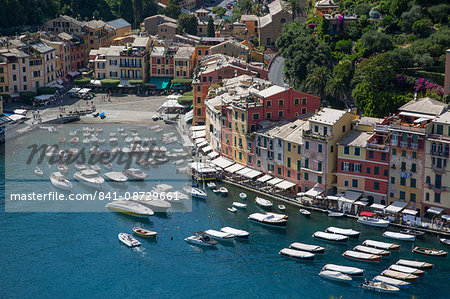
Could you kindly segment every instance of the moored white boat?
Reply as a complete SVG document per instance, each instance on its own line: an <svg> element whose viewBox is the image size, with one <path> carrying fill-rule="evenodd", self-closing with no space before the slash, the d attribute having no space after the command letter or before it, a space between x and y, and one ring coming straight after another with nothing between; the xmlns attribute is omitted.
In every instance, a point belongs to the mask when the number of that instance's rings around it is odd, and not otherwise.
<svg viewBox="0 0 450 299"><path fill-rule="evenodd" d="M35 174L39 176L43 176L44 172L43 174L42 168L41 170L40 168L36 166L36 169L34 171Z"/></svg>
<svg viewBox="0 0 450 299"><path fill-rule="evenodd" d="M326 232L338 234L350 237L351 238L358 238L360 234L361 233L352 229L344 229L336 227L331 226L326 229Z"/></svg>
<svg viewBox="0 0 450 299"><path fill-rule="evenodd" d="M397 240L408 241L415 241L415 239L416 239L414 235L412 235L400 233L389 231L387 231L383 233L383 237Z"/></svg>
<svg viewBox="0 0 450 299"><path fill-rule="evenodd" d="M396 265L398 264L394 264L390 266L389 269L392 270L409 274L413 274L417 276L422 276L424 275L424 271L416 268L406 266Z"/></svg>
<svg viewBox="0 0 450 299"><path fill-rule="evenodd" d="M328 216L331 217L342 217L346 214L342 212L328 211Z"/></svg>
<svg viewBox="0 0 450 299"><path fill-rule="evenodd" d="M283 205L278 205L278 209L282 211L286 210L286 207Z"/></svg>
<svg viewBox="0 0 450 299"><path fill-rule="evenodd" d="M379 255L365 253L357 251L347 250L342 255L342 256L357 260L361 261L370 262L378 262L381 260L381 256Z"/></svg>
<svg viewBox="0 0 450 299"><path fill-rule="evenodd" d="M311 214L311 212L305 209L299 209L299 212L305 216L310 216Z"/></svg>
<svg viewBox="0 0 450 299"><path fill-rule="evenodd" d="M273 204L272 202L266 199L258 197L256 197L255 200L256 203L260 206L264 208L271 208Z"/></svg>
<svg viewBox="0 0 450 299"><path fill-rule="evenodd" d="M237 202L233 202L233 203L232 205L236 208L242 209L246 209L247 207L247 205L243 203Z"/></svg>
<svg viewBox="0 0 450 299"><path fill-rule="evenodd" d="M445 251L432 248L428 248L416 246L412 249L412 253L413 252L425 255L437 257L446 257L448 253Z"/></svg>
<svg viewBox="0 0 450 299"><path fill-rule="evenodd" d="M243 193L243 192L239 194L240 199L245 200L247 197L246 193Z"/></svg>
<svg viewBox="0 0 450 299"><path fill-rule="evenodd" d="M349 276L340 272L336 271L326 270L324 270L319 273L319 275L320 277L331 280L335 281L344 282L351 282L352 280L353 279Z"/></svg>
<svg viewBox="0 0 450 299"><path fill-rule="evenodd" d="M121 172L108 172L104 174L105 178L109 181L120 182L124 182L128 180L127 176L126 176Z"/></svg>
<svg viewBox="0 0 450 299"><path fill-rule="evenodd" d="M123 174L127 176L129 180L143 180L148 176L145 172L140 169L134 168L128 168L130 169L125 169L123 170Z"/></svg>
<svg viewBox="0 0 450 299"><path fill-rule="evenodd" d="M237 212L237 209L233 207L230 207L226 209L228 210L228 211L233 213Z"/></svg>
<svg viewBox="0 0 450 299"><path fill-rule="evenodd" d="M362 276L364 272L364 269L362 269L354 267L345 266L333 264L327 264L321 269L324 270L337 271L350 276Z"/></svg>
<svg viewBox="0 0 450 299"><path fill-rule="evenodd" d="M50 180L52 185L56 188L62 189L65 190L72 190L73 186L71 182L65 178L63 174L60 172L53 172L50 176Z"/></svg>
<svg viewBox="0 0 450 299"><path fill-rule="evenodd" d="M219 190L221 194L221 195L226 196L228 195L228 189L224 187L220 187Z"/></svg>
<svg viewBox="0 0 450 299"><path fill-rule="evenodd" d="M450 246L450 239L442 238L440 238L440 242L445 245Z"/></svg>
<svg viewBox="0 0 450 299"><path fill-rule="evenodd" d="M369 281L364 283L360 286L364 289L382 293L395 293L401 290L397 287L385 283L383 282Z"/></svg>
<svg viewBox="0 0 450 299"><path fill-rule="evenodd" d="M362 244L365 246L381 249L390 250L399 250L401 246L395 243L388 243L379 241L369 240L365 240Z"/></svg>
<svg viewBox="0 0 450 299"><path fill-rule="evenodd" d="M103 184L104 183L104 179L100 176L99 176L97 172L93 170L87 169L88 170L83 170L79 172L76 172L73 176L75 180L79 181L88 186L96 188L100 188Z"/></svg>
<svg viewBox="0 0 450 299"><path fill-rule="evenodd" d="M129 215L137 217L148 217L154 215L154 213L151 209L144 206L138 203L132 201L126 200L117 200L107 204L106 207L117 212L120 212Z"/></svg>
<svg viewBox="0 0 450 299"><path fill-rule="evenodd" d="M258 213L253 213L248 216L248 219L255 222L265 225L280 228L286 228L287 223L287 219L283 217L278 216L271 214L270 215Z"/></svg>
<svg viewBox="0 0 450 299"><path fill-rule="evenodd" d="M219 243L217 241L213 240L208 236L203 233L204 232L199 232L192 236L185 238L184 240L189 243L194 245L210 247L215 246Z"/></svg>
<svg viewBox="0 0 450 299"><path fill-rule="evenodd" d="M338 242L345 242L348 240L348 236L342 236L344 235L334 234L320 231L316 231L312 236L315 238L327 241Z"/></svg>
<svg viewBox="0 0 450 299"><path fill-rule="evenodd" d="M418 278L419 277L413 274L401 272L393 270L387 269L382 272L381 275L389 277L406 281L416 281Z"/></svg>
<svg viewBox="0 0 450 299"><path fill-rule="evenodd" d="M389 285L390 285L401 288L405 288L409 287L410 283L405 281L400 280L385 276L379 275L373 278L375 279L372 280L379 282L383 282Z"/></svg>
<svg viewBox="0 0 450 299"><path fill-rule="evenodd" d="M153 194L145 194L141 195L136 197L137 198L133 197L129 201L133 201L151 209L152 211L157 212L165 212L171 207L170 203L164 200L162 200L158 197L157 196L153 196Z"/></svg>
<svg viewBox="0 0 450 299"><path fill-rule="evenodd" d="M209 229L210 230L206 230L204 233L213 239L220 241L227 242L233 242L235 238L235 235L230 233Z"/></svg>
<svg viewBox="0 0 450 299"><path fill-rule="evenodd" d="M279 255L281 255L285 257L297 260L313 260L315 256L313 253L304 251L296 250L288 248L284 248L279 251Z"/></svg>
<svg viewBox="0 0 450 299"><path fill-rule="evenodd" d="M384 228L388 226L389 225L389 221L388 220L372 218L370 217L363 216L358 218L357 222L363 224L376 227L380 227Z"/></svg>
<svg viewBox="0 0 450 299"><path fill-rule="evenodd" d="M395 263L398 265L404 266L417 268L420 269L432 269L433 265L433 264L425 262L417 261L418 260L413 261L413 260L400 259Z"/></svg>
<svg viewBox="0 0 450 299"><path fill-rule="evenodd" d="M325 249L325 248L320 246L307 244L297 242L293 242L295 243L290 244L290 248L297 250L305 251L315 253L324 253Z"/></svg>
<svg viewBox="0 0 450 299"><path fill-rule="evenodd" d="M135 234L141 237L152 238L156 237L157 236L157 232L151 231L138 227L133 227L132 229Z"/></svg>
<svg viewBox="0 0 450 299"><path fill-rule="evenodd" d="M361 245L358 245L353 248L353 250L354 250L366 253L379 255L384 256L389 256L391 251L379 249L371 247L369 247Z"/></svg>
<svg viewBox="0 0 450 299"><path fill-rule="evenodd" d="M212 189L216 188L216 184L213 182L208 182L207 185L208 188Z"/></svg>
<svg viewBox="0 0 450 299"><path fill-rule="evenodd" d="M124 233L119 233L118 236L119 240L123 243L129 247L133 247L141 245L141 244L137 239L133 238L130 234Z"/></svg>
<svg viewBox="0 0 450 299"><path fill-rule="evenodd" d="M248 239L249 237L249 232L248 232L244 230L237 229L230 227L224 227L220 230L223 232L228 233L235 235L236 238L243 239Z"/></svg>
<svg viewBox="0 0 450 299"><path fill-rule="evenodd" d="M207 195L208 194L204 191L196 187L190 186L184 186L183 189L187 194L197 198L206 199Z"/></svg>

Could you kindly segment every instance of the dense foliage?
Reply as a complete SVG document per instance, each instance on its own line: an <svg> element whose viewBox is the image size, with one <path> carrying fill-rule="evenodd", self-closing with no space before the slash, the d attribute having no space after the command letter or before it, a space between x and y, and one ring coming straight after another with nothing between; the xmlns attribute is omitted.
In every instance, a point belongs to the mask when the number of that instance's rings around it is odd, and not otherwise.
<svg viewBox="0 0 450 299"><path fill-rule="evenodd" d="M191 14L183 13L181 13L178 18L178 25L177 30L179 34L187 34L196 35L197 33L198 21L197 17Z"/></svg>
<svg viewBox="0 0 450 299"><path fill-rule="evenodd" d="M296 21L285 27L276 44L285 60L285 75L291 85L298 89L319 95L326 106L330 104L339 108L358 106L365 115L381 117L396 111L397 108L413 98L415 92L420 96L429 96L445 101L450 100L442 97L442 90L445 55L445 51L450 45L450 4L444 0L382 0L378 1L360 0L334 0L340 7L330 14L335 15L338 22L337 26L312 10L313 3L306 8L307 21L304 25ZM356 15L357 19L353 21L343 21L346 15Z"/></svg>

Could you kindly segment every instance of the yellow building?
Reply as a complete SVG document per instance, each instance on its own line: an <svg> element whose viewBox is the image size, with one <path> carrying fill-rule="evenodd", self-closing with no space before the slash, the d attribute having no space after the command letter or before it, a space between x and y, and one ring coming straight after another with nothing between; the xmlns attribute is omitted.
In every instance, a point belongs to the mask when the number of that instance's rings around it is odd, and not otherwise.
<svg viewBox="0 0 450 299"><path fill-rule="evenodd" d="M307 126L307 121L305 120L299 119L291 123L290 128L294 131L284 138L284 156L285 174L284 178L297 183L300 184L301 178L302 153L303 139L303 131Z"/></svg>
<svg viewBox="0 0 450 299"><path fill-rule="evenodd" d="M113 40L116 36L116 32L115 29L103 21L99 20L93 20L86 22L85 29L86 33L85 40L86 44L85 49L85 57L88 57L91 50L94 49L98 49L101 47L107 47L111 45Z"/></svg>
<svg viewBox="0 0 450 299"><path fill-rule="evenodd" d="M194 64L193 57L195 49L194 47L190 47L186 46L188 47L179 47L173 58L174 60L174 78L190 78L192 77L193 65Z"/></svg>
<svg viewBox="0 0 450 299"><path fill-rule="evenodd" d="M8 69L7 62L6 58L1 56L1 52L0 54L0 94L5 94L9 92Z"/></svg>
<svg viewBox="0 0 450 299"><path fill-rule="evenodd" d="M231 140L233 156L235 161L245 165L247 162L247 156L250 152L248 149L246 136L247 130L247 112L245 107L240 106L236 105L231 105L232 121L232 140Z"/></svg>
<svg viewBox="0 0 450 299"><path fill-rule="evenodd" d="M149 79L149 60L150 56L149 51L151 47L151 39L148 37L136 37L133 43L127 48L123 50L120 54L120 66L121 76L120 76L122 80L142 80L146 83Z"/></svg>

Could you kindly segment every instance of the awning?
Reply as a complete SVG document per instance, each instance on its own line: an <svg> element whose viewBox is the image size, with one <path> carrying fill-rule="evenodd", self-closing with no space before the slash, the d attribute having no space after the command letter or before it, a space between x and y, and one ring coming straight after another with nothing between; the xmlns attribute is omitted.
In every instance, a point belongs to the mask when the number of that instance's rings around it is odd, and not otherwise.
<svg viewBox="0 0 450 299"><path fill-rule="evenodd" d="M292 187L297 185L298 184L285 180L283 181L275 186L275 187L280 189L285 190L292 188Z"/></svg>
<svg viewBox="0 0 450 299"><path fill-rule="evenodd" d="M17 121L21 119L25 118L25 116L20 114L14 114L10 115L7 117L13 121Z"/></svg>
<svg viewBox="0 0 450 299"><path fill-rule="evenodd" d="M48 94L44 95L41 95L34 97L34 100L39 101L45 101L51 99L53 96L54 98L54 95Z"/></svg>
<svg viewBox="0 0 450 299"><path fill-rule="evenodd" d="M435 116L427 115L416 113L409 112L403 111L399 113L399 115L404 116L406 116L418 118L424 118L430 120L435 118Z"/></svg>
<svg viewBox="0 0 450 299"><path fill-rule="evenodd" d="M273 178L273 179L267 182L267 184L275 186L276 185L283 181L282 179L278 178Z"/></svg>
<svg viewBox="0 0 450 299"><path fill-rule="evenodd" d="M408 204L407 202L399 200L398 200L394 202L385 209L385 212L392 213L398 213L405 208Z"/></svg>
<svg viewBox="0 0 450 299"><path fill-rule="evenodd" d="M99 80L90 80L90 84L94 86L101 86L101 81Z"/></svg>
<svg viewBox="0 0 450 299"><path fill-rule="evenodd" d="M201 148L208 145L208 143L206 140L197 144L195 145L199 148Z"/></svg>
<svg viewBox="0 0 450 299"><path fill-rule="evenodd" d="M68 75L72 77L74 77L80 75L81 73L77 71L72 71L74 72L68 72Z"/></svg>
<svg viewBox="0 0 450 299"><path fill-rule="evenodd" d="M245 174L252 171L252 169L247 167L243 168L237 171L236 174L244 176L243 175Z"/></svg>
<svg viewBox="0 0 450 299"><path fill-rule="evenodd" d="M334 196L330 195L325 198L329 200L334 200L335 201L340 200L338 199L342 196Z"/></svg>
<svg viewBox="0 0 450 299"><path fill-rule="evenodd" d="M82 89L80 88L73 88L69 90L68 93L76 93L80 91Z"/></svg>
<svg viewBox="0 0 450 299"><path fill-rule="evenodd" d="M206 154L207 152L208 154L208 152L213 150L211 146L207 145L209 146L207 146L203 148L202 147L202 152Z"/></svg>
<svg viewBox="0 0 450 299"><path fill-rule="evenodd" d="M246 167L240 164L237 163L225 169L225 171L230 173L234 173Z"/></svg>
<svg viewBox="0 0 450 299"><path fill-rule="evenodd" d="M369 203L368 202L358 201L356 201L352 204L361 206L365 206Z"/></svg>
<svg viewBox="0 0 450 299"><path fill-rule="evenodd" d="M382 210L386 208L386 206L384 205L374 203L374 205L373 203L370 207L374 209Z"/></svg>
<svg viewBox="0 0 450 299"><path fill-rule="evenodd" d="M203 142L207 140L204 138L198 138L196 139L195 140L195 144L197 144L198 146L198 144Z"/></svg>
<svg viewBox="0 0 450 299"><path fill-rule="evenodd" d="M305 194L305 196L313 197L317 197L318 196L324 192L324 189L322 189L318 187L313 187L312 189L308 190Z"/></svg>
<svg viewBox="0 0 450 299"><path fill-rule="evenodd" d="M170 77L151 77L149 81L149 84L157 86L156 87L156 89L158 89L163 90L168 88L170 84L170 82L172 78Z"/></svg>
<svg viewBox="0 0 450 299"><path fill-rule="evenodd" d="M419 212L415 210L405 209L400 213L405 214L412 215L414 216Z"/></svg>
<svg viewBox="0 0 450 299"><path fill-rule="evenodd" d="M193 110L190 111L185 114L185 118L184 119L186 123L191 122L189 121L193 120Z"/></svg>
<svg viewBox="0 0 450 299"><path fill-rule="evenodd" d="M218 158L213 160L212 163L221 168L224 169L234 164L235 163L231 161L222 157L220 157Z"/></svg>
<svg viewBox="0 0 450 299"><path fill-rule="evenodd" d="M444 210L443 208L435 207L430 207L427 211L427 213L431 213L437 215L438 215Z"/></svg>
<svg viewBox="0 0 450 299"><path fill-rule="evenodd" d="M88 88L84 88L80 90L79 89L78 93L87 93L92 90Z"/></svg>
<svg viewBox="0 0 450 299"><path fill-rule="evenodd" d="M16 114L26 115L27 111L28 110L22 109L15 109L13 112Z"/></svg>
<svg viewBox="0 0 450 299"><path fill-rule="evenodd" d="M192 133L192 137L193 139L201 137L205 137L206 135L206 131L204 130L200 131L196 131Z"/></svg>
<svg viewBox="0 0 450 299"><path fill-rule="evenodd" d="M189 129L192 131L198 131L205 130L206 128L206 126L204 125L200 126L193 126Z"/></svg>
<svg viewBox="0 0 450 299"><path fill-rule="evenodd" d="M441 217L447 221L450 221L450 215L442 215Z"/></svg>
<svg viewBox="0 0 450 299"><path fill-rule="evenodd" d="M262 172L255 170L252 169L251 171L244 174L245 177L252 179L256 177L261 174L262 174Z"/></svg>
<svg viewBox="0 0 450 299"><path fill-rule="evenodd" d="M349 191L345 191L344 195L339 198L338 201L345 203L352 204L359 198L361 197L362 193L348 190Z"/></svg>
<svg viewBox="0 0 450 299"><path fill-rule="evenodd" d="M58 78L57 83L62 85L63 83L63 82L60 78L59 80Z"/></svg>
<svg viewBox="0 0 450 299"><path fill-rule="evenodd" d="M182 96L180 95L176 95L175 94L167 96L167 99L170 100L176 100L180 97Z"/></svg>
<svg viewBox="0 0 450 299"><path fill-rule="evenodd" d="M218 153L214 151L208 154L208 156L209 158L213 159L219 156L219 153Z"/></svg>
<svg viewBox="0 0 450 299"><path fill-rule="evenodd" d="M271 175L266 175L262 176L263 177L257 179L258 182L262 182L263 183L273 178Z"/></svg>
<svg viewBox="0 0 450 299"><path fill-rule="evenodd" d="M360 215L362 216L366 216L370 217L374 215L375 215L375 213L369 212L364 211L366 212L361 212Z"/></svg>
<svg viewBox="0 0 450 299"><path fill-rule="evenodd" d="M160 111L164 109L177 108L184 108L184 106L180 104L179 104L177 100L171 99L172 100L168 100L161 105L157 110L158 111Z"/></svg>

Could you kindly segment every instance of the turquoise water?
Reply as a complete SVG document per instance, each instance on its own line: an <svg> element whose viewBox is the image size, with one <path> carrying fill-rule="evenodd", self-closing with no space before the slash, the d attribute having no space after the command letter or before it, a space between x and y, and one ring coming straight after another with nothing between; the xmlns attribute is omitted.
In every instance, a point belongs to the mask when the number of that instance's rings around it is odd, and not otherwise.
<svg viewBox="0 0 450 299"><path fill-rule="evenodd" d="M362 290L357 279L350 284L341 284L321 279L317 274L327 262L359 267L366 270L365 277L371 278L377 275L400 258L415 259L434 263L435 267L407 289L402 291L396 298L407 298L414 294L419 298L448 298L447 285L450 272L449 258L432 258L411 253L411 243L401 241L402 248L377 264L362 263L343 258L340 254L367 239L386 241L381 235L383 230L360 225L352 219L336 219L314 212L309 219L299 214L298 210L288 206L286 213L290 216L286 230L270 229L247 221L247 214L262 211L253 201L255 194L248 193L248 211L239 210L234 214L227 211L233 201L240 201L238 194L242 191L232 186L226 186L231 191L227 198L208 191L209 197L205 200L192 199L192 212L182 213L169 213L164 216L154 216L148 219L140 219L114 213L0 213L1 298L25 298L48 297L86 298L99 297L111 298L144 296L153 298L208 297L214 296L252 298L327 298L331 296L347 298L384 298L378 294ZM194 232L209 229L219 229L225 225L250 231L249 242L237 242L233 245L220 245L215 249L205 249L189 245L182 240ZM325 255L317 255L313 262L297 262L279 257L278 251L296 241L320 245L326 248ZM346 245L336 245L313 239L310 235L318 230L322 230L332 225L361 231L360 240L350 240ZM159 232L156 241L141 239L143 246L131 249L121 244L117 238L118 232L131 232L131 228L137 225ZM435 237L427 236L425 240L416 241L416 245L446 249ZM162 167L149 170L150 176L157 177L165 172L174 173ZM4 210L3 200L0 209Z"/></svg>

